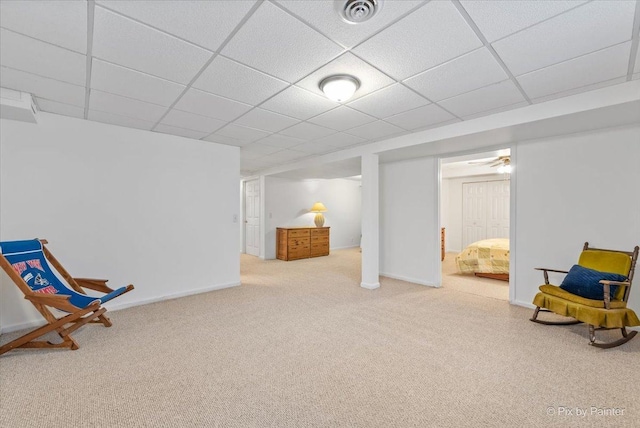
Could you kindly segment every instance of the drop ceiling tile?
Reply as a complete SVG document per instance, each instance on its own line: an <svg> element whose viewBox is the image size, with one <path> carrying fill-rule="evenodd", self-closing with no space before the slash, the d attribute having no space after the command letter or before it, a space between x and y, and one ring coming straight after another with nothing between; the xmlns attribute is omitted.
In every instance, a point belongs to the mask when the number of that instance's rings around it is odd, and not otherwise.
<svg viewBox="0 0 640 428"><path fill-rule="evenodd" d="M415 1L386 1L379 13L369 20L356 25L347 22L340 18L333 2L324 1L277 0L280 4L338 43L346 47L353 47L412 9L422 4L425 0Z"/></svg>
<svg viewBox="0 0 640 428"><path fill-rule="evenodd" d="M530 98L538 98L548 95L594 84L627 75L631 41L624 43L535 71L518 77L519 83Z"/></svg>
<svg viewBox="0 0 640 428"><path fill-rule="evenodd" d="M351 53L347 52L297 83L296 86L301 87L324 97L324 93L320 90L319 85L324 78L335 75L344 74L351 75L357 78L360 82L360 86L354 95L353 99L356 99L389 85L395 82L395 81L375 68L369 65Z"/></svg>
<svg viewBox="0 0 640 428"><path fill-rule="evenodd" d="M486 38L491 42L545 20L586 2L585 0L575 1L556 0L552 1L526 0L511 1L497 0L460 0L463 6Z"/></svg>
<svg viewBox="0 0 640 428"><path fill-rule="evenodd" d="M259 141L247 145L242 148L242 152L247 152L254 153L258 155L262 156L274 153L282 149L284 147L274 147L263 143L263 139Z"/></svg>
<svg viewBox="0 0 640 428"><path fill-rule="evenodd" d="M260 159L264 159L266 161L274 161L285 162L294 160L309 156L307 153L302 152L289 149L285 149L266 156Z"/></svg>
<svg viewBox="0 0 640 428"><path fill-rule="evenodd" d="M297 87L291 86L264 103L259 107L269 110L292 117L305 120L338 106L339 104L319 96Z"/></svg>
<svg viewBox="0 0 640 428"><path fill-rule="evenodd" d="M258 108L255 108L235 121L236 124L272 132L277 132L300 122L299 120Z"/></svg>
<svg viewBox="0 0 640 428"><path fill-rule="evenodd" d="M212 118L203 116L174 109L173 109L162 119L161 123L172 126L194 130L202 132L211 133L225 125L226 122Z"/></svg>
<svg viewBox="0 0 640 428"><path fill-rule="evenodd" d="M221 144L231 145L239 147L246 146L250 142L243 141L233 138L215 134L213 134L208 136L203 139L204 140Z"/></svg>
<svg viewBox="0 0 640 428"><path fill-rule="evenodd" d="M336 147L344 147L351 146L357 144L361 144L367 141L367 139L344 133L337 133L332 135L315 140L316 143L323 145L328 145Z"/></svg>
<svg viewBox="0 0 640 428"><path fill-rule="evenodd" d="M372 37L353 50L355 54L362 58L377 68L397 79L402 80L482 46L481 42L450 1L431 1L423 7Z"/></svg>
<svg viewBox="0 0 640 428"><path fill-rule="evenodd" d="M396 115L385 119L388 122L408 130L413 130L429 126L454 119L455 117L434 103L429 105L425 106Z"/></svg>
<svg viewBox="0 0 640 428"><path fill-rule="evenodd" d="M107 61L183 84L188 84L210 58L212 54L208 51L142 24L97 6L95 10L93 46L93 56Z"/></svg>
<svg viewBox="0 0 640 428"><path fill-rule="evenodd" d="M510 79L499 83L494 84L439 102L440 105L457 116L462 117L494 109L524 101L524 98L515 85Z"/></svg>
<svg viewBox="0 0 640 428"><path fill-rule="evenodd" d="M332 152L338 150L338 148L334 146L326 145L321 144L316 142L310 142L306 143L292 147L294 150L302 152L309 154L313 154L317 155Z"/></svg>
<svg viewBox="0 0 640 428"><path fill-rule="evenodd" d="M145 130L149 130L153 127L154 123L130 117L123 116L106 112L100 111L88 110L88 120L131 128L135 128Z"/></svg>
<svg viewBox="0 0 640 428"><path fill-rule="evenodd" d="M389 123L380 120L375 122L363 125L359 127L351 129L345 132L353 135L370 140L379 140L386 137L406 132L405 130Z"/></svg>
<svg viewBox="0 0 640 428"><path fill-rule="evenodd" d="M510 36L493 44L495 49L512 73L517 76L631 39L633 18L636 3L632 1L594 1Z"/></svg>
<svg viewBox="0 0 640 428"><path fill-rule="evenodd" d="M5 29L0 28L0 65L7 67L74 84L84 86L86 78L86 56L81 54L24 36Z"/></svg>
<svg viewBox="0 0 640 428"><path fill-rule="evenodd" d="M43 77L17 70L4 67L0 67L0 86L3 87L30 93L39 98L43 98L61 103L84 107L85 101L85 87L74 85L56 80Z"/></svg>
<svg viewBox="0 0 640 428"><path fill-rule="evenodd" d="M580 93L594 90L618 84L625 83L627 80L626 74L625 76L620 77L609 80L599 82L595 84L588 85L556 93L538 98L532 99L532 103L539 103L549 101L555 99L569 96Z"/></svg>
<svg viewBox="0 0 640 428"><path fill-rule="evenodd" d="M259 139L269 135L269 133L261 130L246 127L234 124L229 124L215 132L217 133L215 134L232 138L239 140L243 142L253 142Z"/></svg>
<svg viewBox="0 0 640 428"><path fill-rule="evenodd" d="M258 104L290 85L284 81L268 75L226 58L218 55L193 84L193 87L232 99L254 105Z"/></svg>
<svg viewBox="0 0 640 428"><path fill-rule="evenodd" d="M36 97L36 102L40 110L42 111L56 114L84 119L84 108L73 105L66 104L46 99L38 98Z"/></svg>
<svg viewBox="0 0 640 428"><path fill-rule="evenodd" d="M309 122L339 131L342 131L377 120L375 118L345 106L341 106L337 108L317 116L309 120Z"/></svg>
<svg viewBox="0 0 640 428"><path fill-rule="evenodd" d="M417 75L403 82L432 101L438 101L494 83L506 80L508 76L487 48L483 47Z"/></svg>
<svg viewBox="0 0 640 428"><path fill-rule="evenodd" d="M333 134L337 131L307 122L303 122L298 124L284 130L280 133L289 136L306 140L312 140Z"/></svg>
<svg viewBox="0 0 640 428"><path fill-rule="evenodd" d="M186 86L127 68L102 61L98 59L94 59L92 63L91 83L91 87L98 90L128 97L164 106L170 106L184 90Z"/></svg>
<svg viewBox="0 0 640 428"><path fill-rule="evenodd" d="M84 54L86 54L87 46L87 3L83 1L0 1L0 26L37 39Z"/></svg>
<svg viewBox="0 0 640 428"><path fill-rule="evenodd" d="M304 143L305 141L304 139L296 138L284 135L278 134L272 134L260 140L256 143L264 144L281 149L284 148L288 148Z"/></svg>
<svg viewBox="0 0 640 428"><path fill-rule="evenodd" d="M174 108L180 110L214 118L227 121L233 120L251 109L252 106L191 88L187 91L175 105Z"/></svg>
<svg viewBox="0 0 640 428"><path fill-rule="evenodd" d="M322 35L271 3L265 1L223 49L222 53L226 56L274 76L289 82L295 82L341 53L343 49ZM281 60L286 57L286 61Z"/></svg>
<svg viewBox="0 0 640 428"><path fill-rule="evenodd" d="M240 156L241 162L243 161L250 160L248 161L259 159L265 156L266 155L255 152L249 151L251 152L244 151L245 146L241 148L241 151Z"/></svg>
<svg viewBox="0 0 640 428"><path fill-rule="evenodd" d="M507 105L492 109L468 115L463 117L464 120L469 120L490 115L513 110L523 107L528 107L529 103L525 101L521 101L516 103Z"/></svg>
<svg viewBox="0 0 640 428"><path fill-rule="evenodd" d="M181 128L172 126L160 123L153 128L153 131L161 133L170 134L184 137L198 140L208 135L210 133Z"/></svg>
<svg viewBox="0 0 640 428"><path fill-rule="evenodd" d="M176 1L127 1L115 0L109 1L99 0L97 3L111 9L150 25L158 29L174 35L211 50L217 50L255 3L255 1L219 1L188 1L184 0Z"/></svg>
<svg viewBox="0 0 640 428"><path fill-rule="evenodd" d="M360 111L374 116L378 118L385 118L424 105L429 104L429 101L400 84L394 84L364 97L349 103L348 106Z"/></svg>
<svg viewBox="0 0 640 428"><path fill-rule="evenodd" d="M142 120L155 123L166 111L165 107L136 100L92 89L89 98L89 109L95 111L100 111Z"/></svg>

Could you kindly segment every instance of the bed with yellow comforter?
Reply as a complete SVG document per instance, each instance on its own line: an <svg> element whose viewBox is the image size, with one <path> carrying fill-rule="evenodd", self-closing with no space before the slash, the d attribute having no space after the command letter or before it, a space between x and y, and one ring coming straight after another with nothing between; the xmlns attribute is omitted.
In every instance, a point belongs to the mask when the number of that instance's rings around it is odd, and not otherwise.
<svg viewBox="0 0 640 428"><path fill-rule="evenodd" d="M456 256L456 265L459 273L489 274L485 276L494 277L497 279L504 279L508 280L509 268L509 239L488 239L472 243Z"/></svg>

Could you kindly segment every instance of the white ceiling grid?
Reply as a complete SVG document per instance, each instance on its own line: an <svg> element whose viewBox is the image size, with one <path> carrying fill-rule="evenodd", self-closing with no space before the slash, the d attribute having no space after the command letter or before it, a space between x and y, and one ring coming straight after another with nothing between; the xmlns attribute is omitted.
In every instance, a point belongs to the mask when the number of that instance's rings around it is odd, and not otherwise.
<svg viewBox="0 0 640 428"><path fill-rule="evenodd" d="M371 20L358 25L346 24L337 14L337 1L232 0L228 1L27 1L1 0L0 5L0 86L32 93L42 111L241 147L241 166L244 174L297 160L416 131L640 78L639 40L640 4L634 0L553 1L423 0L409 1L385 0L379 13ZM343 105L326 99L317 86L322 79L332 74L352 74L362 82L353 99Z"/></svg>

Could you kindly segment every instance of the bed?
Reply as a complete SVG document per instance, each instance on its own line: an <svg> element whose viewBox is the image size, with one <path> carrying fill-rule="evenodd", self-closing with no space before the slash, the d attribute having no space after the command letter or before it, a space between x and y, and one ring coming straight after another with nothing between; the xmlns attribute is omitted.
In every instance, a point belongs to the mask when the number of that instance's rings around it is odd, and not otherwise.
<svg viewBox="0 0 640 428"><path fill-rule="evenodd" d="M456 256L456 265L459 273L466 274L474 274L477 276L509 281L509 239L488 239L472 243Z"/></svg>

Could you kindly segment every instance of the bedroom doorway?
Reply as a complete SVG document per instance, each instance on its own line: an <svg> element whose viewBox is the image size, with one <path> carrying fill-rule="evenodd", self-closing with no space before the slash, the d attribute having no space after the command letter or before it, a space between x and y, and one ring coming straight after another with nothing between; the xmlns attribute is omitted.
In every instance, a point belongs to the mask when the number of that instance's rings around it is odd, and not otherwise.
<svg viewBox="0 0 640 428"><path fill-rule="evenodd" d="M440 197L442 280L442 286L463 292L506 301L509 301L509 266L510 256L509 245L511 190L510 179L510 149L493 151L441 159L441 186Z"/></svg>

